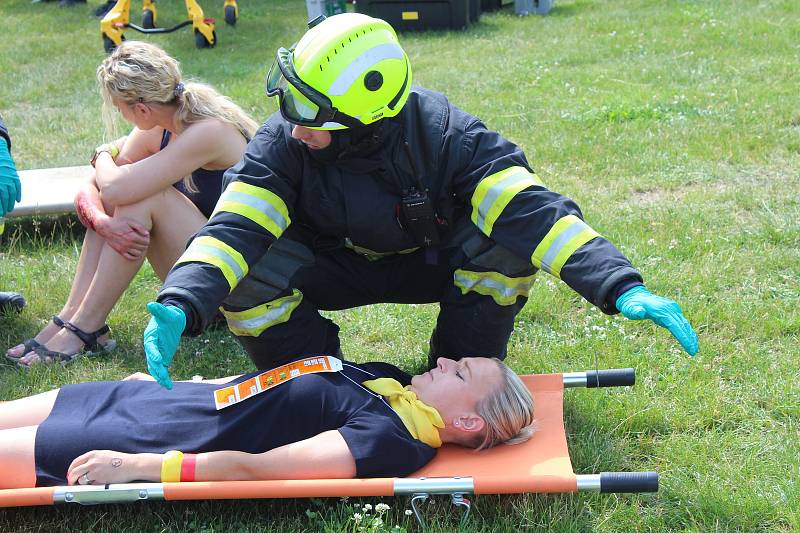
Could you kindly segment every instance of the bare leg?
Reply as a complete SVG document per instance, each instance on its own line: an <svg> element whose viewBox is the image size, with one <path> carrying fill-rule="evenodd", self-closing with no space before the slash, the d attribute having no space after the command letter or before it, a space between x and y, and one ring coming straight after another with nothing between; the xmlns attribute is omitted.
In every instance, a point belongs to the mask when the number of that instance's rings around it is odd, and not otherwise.
<svg viewBox="0 0 800 533"><path fill-rule="evenodd" d="M0 471L2 475L0 479L0 489L21 488L35 487L36 480L35 461L34 457L35 439L38 426L31 426L0 430Z"/></svg>
<svg viewBox="0 0 800 533"><path fill-rule="evenodd" d="M189 238L207 221L190 200L171 187L138 203L116 208L115 215L138 221L150 230L150 246L148 250L148 258L162 281L167 272L182 253ZM92 332L99 329L140 268L143 260L129 261L105 244L101 252L96 272L83 300L70 321L77 327L87 332ZM60 330L47 344L48 349L66 353L75 353L81 349L83 342L67 330ZM24 364L38 361L38 355L30 353L20 360Z"/></svg>
<svg viewBox="0 0 800 533"><path fill-rule="evenodd" d="M39 425L48 417L52 410L58 393L58 389L12 401L0 402L0 430L4 430L14 428Z"/></svg>
<svg viewBox="0 0 800 533"><path fill-rule="evenodd" d="M70 320L78 308L82 300L82 296L86 293L95 275L103 246L105 241L94 231L87 229L69 296L58 316L64 320ZM51 321L33 338L41 344L47 343L61 329ZM24 345L20 344L8 350L7 354L11 357L18 358L23 356Z"/></svg>

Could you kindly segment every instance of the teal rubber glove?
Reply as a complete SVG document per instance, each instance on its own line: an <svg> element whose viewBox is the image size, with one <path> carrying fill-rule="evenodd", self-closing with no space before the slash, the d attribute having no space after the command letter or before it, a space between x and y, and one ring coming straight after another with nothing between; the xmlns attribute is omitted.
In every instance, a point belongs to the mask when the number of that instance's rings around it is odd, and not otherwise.
<svg viewBox="0 0 800 533"><path fill-rule="evenodd" d="M186 325L186 316L180 308L173 306L165 306L156 302L147 303L147 308L152 316L144 332L144 348L146 356L148 372L154 377L159 384L168 389L173 387L168 370L178 346L182 334Z"/></svg>
<svg viewBox="0 0 800 533"><path fill-rule="evenodd" d="M12 211L15 203L21 201L21 186L15 164L8 149L7 143L4 137L0 137L0 217L4 217L8 213Z"/></svg>
<svg viewBox="0 0 800 533"><path fill-rule="evenodd" d="M668 329L689 355L694 356L698 350L698 338L695 332L685 317L679 305L674 301L652 294L643 286L637 286L623 293L616 301L616 308L627 318L633 320L649 319L658 325Z"/></svg>

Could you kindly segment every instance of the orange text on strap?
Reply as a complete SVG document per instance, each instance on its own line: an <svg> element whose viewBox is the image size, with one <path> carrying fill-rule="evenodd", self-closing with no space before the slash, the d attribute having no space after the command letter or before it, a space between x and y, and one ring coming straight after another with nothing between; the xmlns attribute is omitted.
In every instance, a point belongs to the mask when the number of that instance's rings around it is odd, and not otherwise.
<svg viewBox="0 0 800 533"><path fill-rule="evenodd" d="M342 370L342 363L339 359L329 356L316 356L295 361L261 373L235 385L227 386L214 391L216 409L220 410L245 400L260 393L275 387L290 380L305 374L324 372L336 372Z"/></svg>

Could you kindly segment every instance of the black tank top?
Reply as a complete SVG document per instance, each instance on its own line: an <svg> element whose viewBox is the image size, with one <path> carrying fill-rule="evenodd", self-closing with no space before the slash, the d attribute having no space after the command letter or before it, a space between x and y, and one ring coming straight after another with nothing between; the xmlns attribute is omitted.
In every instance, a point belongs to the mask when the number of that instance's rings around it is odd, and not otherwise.
<svg viewBox="0 0 800 533"><path fill-rule="evenodd" d="M172 186L189 199L201 212L207 218L209 218L222 192L222 180L225 170L210 170L199 168L192 172L192 179L194 183L196 191L190 191L181 179ZM168 130L164 130L162 137L160 148L163 150L168 144L171 134Z"/></svg>

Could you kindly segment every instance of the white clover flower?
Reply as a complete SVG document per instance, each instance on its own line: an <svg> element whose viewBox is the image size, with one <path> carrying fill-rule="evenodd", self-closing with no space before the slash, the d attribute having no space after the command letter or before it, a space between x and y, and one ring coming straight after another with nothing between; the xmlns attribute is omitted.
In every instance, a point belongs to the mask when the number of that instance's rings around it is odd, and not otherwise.
<svg viewBox="0 0 800 533"><path fill-rule="evenodd" d="M358 524L359 523L360 523L362 519L362 515L359 513L354 513L353 518L354 522Z"/></svg>
<svg viewBox="0 0 800 533"><path fill-rule="evenodd" d="M380 514L382 514L389 510L390 506L384 503L380 503L375 506L375 511Z"/></svg>
<svg viewBox="0 0 800 533"><path fill-rule="evenodd" d="M368 511L372 510L372 505L367 503L366 505L365 503L362 509L364 512L368 512Z"/></svg>
<svg viewBox="0 0 800 533"><path fill-rule="evenodd" d="M404 512L405 515L407 516L411 516L413 514L411 510L410 509L406 509Z"/></svg>

